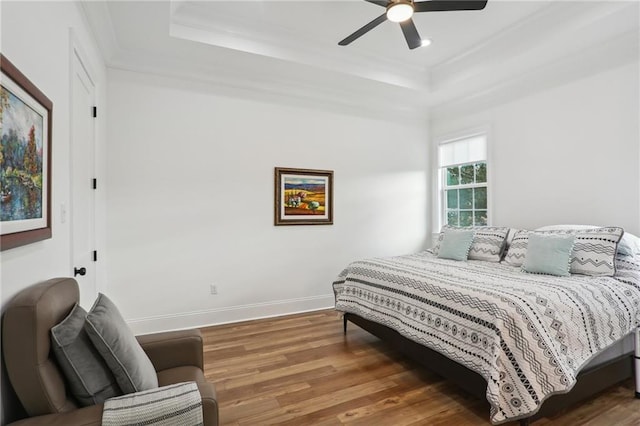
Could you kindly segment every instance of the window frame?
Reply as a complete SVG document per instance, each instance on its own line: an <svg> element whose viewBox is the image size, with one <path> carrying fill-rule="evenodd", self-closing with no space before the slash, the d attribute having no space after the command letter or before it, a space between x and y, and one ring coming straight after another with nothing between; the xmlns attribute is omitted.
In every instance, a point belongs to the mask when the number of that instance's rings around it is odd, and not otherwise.
<svg viewBox="0 0 640 426"><path fill-rule="evenodd" d="M486 187L487 193L487 226L492 226L494 213L492 177L494 165L492 159L491 129L488 125L441 135L434 138L432 162L434 172L433 199L433 222L432 237L436 239L442 227L447 224L445 191L446 187L446 168L463 165L474 164L482 161L478 161L440 166L440 146L450 143L479 136L484 136L486 144L486 153L484 162L487 164L486 179L486 183L478 184L467 184L455 186L456 189L461 189L477 187Z"/></svg>
<svg viewBox="0 0 640 426"><path fill-rule="evenodd" d="M447 211L452 209L447 209L447 198L445 194L447 190L456 190L482 188L486 188L487 194L487 205L485 209L460 209L460 196L458 196L458 206L457 211L470 211L472 212L486 210L487 214L487 224L479 226L489 226L489 215L490 213L488 199L489 195L488 180L488 176L485 175L485 182L477 183L450 185L447 184L447 169L454 167L459 167L479 164L483 162L486 166L488 175L488 162L485 158L485 160L445 165L447 166L439 167L441 175L441 200L441 216L440 220L443 225L448 223ZM474 179L475 177L475 167L474 169ZM473 224L470 226L478 226ZM475 199L473 203L475 205Z"/></svg>

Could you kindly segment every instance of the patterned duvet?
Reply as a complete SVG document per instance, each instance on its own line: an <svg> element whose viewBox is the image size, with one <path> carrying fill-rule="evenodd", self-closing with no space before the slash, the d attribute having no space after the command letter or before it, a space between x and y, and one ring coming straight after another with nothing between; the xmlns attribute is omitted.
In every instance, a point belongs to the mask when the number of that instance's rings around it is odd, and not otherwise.
<svg viewBox="0 0 640 426"><path fill-rule="evenodd" d="M393 328L409 339L435 350L482 375L488 382L486 396L491 406L491 421L495 424L530 416L536 412L544 400L553 394L568 392L575 383L577 374L588 361L613 343L632 332L640 322L640 267L634 258L620 258L616 263L618 270L615 277L590 277L578 275L567 277L528 274L513 266L481 261L460 262L437 258L428 251L412 255L358 261L349 265L333 283L337 309Z"/></svg>

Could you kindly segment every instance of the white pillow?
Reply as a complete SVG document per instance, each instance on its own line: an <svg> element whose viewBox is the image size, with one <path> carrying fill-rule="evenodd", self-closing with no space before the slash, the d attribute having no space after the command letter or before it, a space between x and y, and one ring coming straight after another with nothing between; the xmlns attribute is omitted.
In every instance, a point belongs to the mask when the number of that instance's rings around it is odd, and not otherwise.
<svg viewBox="0 0 640 426"><path fill-rule="evenodd" d="M630 256L636 256L640 255L640 238L630 233L624 232L623 236L618 245L618 253Z"/></svg>

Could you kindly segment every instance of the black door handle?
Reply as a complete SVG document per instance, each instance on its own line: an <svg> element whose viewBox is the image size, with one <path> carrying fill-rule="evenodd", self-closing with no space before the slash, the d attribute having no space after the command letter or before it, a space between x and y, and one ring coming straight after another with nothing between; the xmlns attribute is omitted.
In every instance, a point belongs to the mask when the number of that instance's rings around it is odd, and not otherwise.
<svg viewBox="0 0 640 426"><path fill-rule="evenodd" d="M82 276L86 275L86 268L84 267L79 268L75 267L74 268L74 277L78 275Z"/></svg>

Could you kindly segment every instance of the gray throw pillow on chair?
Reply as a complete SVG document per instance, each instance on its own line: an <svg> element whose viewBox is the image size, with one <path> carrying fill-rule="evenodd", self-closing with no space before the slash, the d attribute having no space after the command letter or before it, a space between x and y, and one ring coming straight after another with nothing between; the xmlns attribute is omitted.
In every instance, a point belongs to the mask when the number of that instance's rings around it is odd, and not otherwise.
<svg viewBox="0 0 640 426"><path fill-rule="evenodd" d="M150 360L139 344L115 305L104 295L100 293L97 299L86 318L85 329L94 345L104 359L114 375L119 386L125 394L157 388L158 384L156 372Z"/></svg>
<svg viewBox="0 0 640 426"><path fill-rule="evenodd" d="M51 338L54 355L69 385L71 393L82 406L88 406L103 403L105 400L122 394L111 371L92 343L83 327L87 313L83 308L76 304L68 316L61 322L51 329Z"/></svg>

